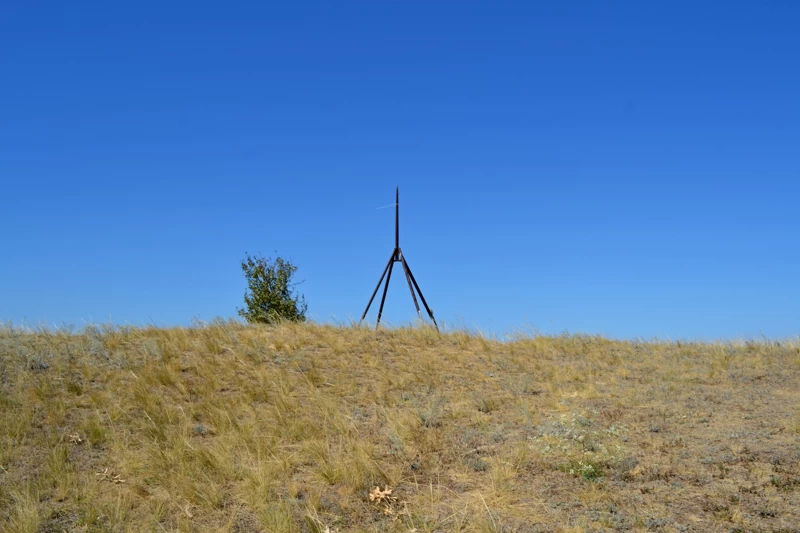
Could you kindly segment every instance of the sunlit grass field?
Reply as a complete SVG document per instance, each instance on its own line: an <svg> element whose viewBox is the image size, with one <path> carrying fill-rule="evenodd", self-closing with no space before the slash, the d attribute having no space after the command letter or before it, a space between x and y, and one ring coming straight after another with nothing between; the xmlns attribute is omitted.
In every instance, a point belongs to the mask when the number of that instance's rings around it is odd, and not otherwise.
<svg viewBox="0 0 800 533"><path fill-rule="evenodd" d="M461 331L442 333L426 327L383 329L307 324L256 326L220 322L187 329L88 327L79 332L0 328L0 531L71 531L401 532L800 531L800 341L705 343L611 341L599 337L522 335L504 342Z"/></svg>

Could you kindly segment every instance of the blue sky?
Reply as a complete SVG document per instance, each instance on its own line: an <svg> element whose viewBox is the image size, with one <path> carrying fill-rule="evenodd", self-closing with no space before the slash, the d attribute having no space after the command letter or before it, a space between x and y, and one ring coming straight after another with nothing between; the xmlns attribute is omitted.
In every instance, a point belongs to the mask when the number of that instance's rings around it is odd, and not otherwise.
<svg viewBox="0 0 800 533"><path fill-rule="evenodd" d="M53 325L91 322L187 324L194 318L234 317L246 286L239 264L245 252L280 255L296 263L312 319L323 322L359 318L393 246L393 211L379 208L392 202L396 185L401 192L401 247L439 321L498 334L520 329L581 332L619 337L724 338L796 336L800 329L800 217L797 207L800 184L800 7L792 2L564 2L156 3L5 3L0 9L0 321ZM416 316L404 279L394 275L383 319L398 325Z"/></svg>

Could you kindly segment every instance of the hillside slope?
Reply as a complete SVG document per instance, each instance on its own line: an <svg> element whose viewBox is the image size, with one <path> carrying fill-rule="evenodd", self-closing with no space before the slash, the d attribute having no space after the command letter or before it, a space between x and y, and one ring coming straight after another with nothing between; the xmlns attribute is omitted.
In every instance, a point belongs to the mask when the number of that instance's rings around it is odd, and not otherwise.
<svg viewBox="0 0 800 533"><path fill-rule="evenodd" d="M0 529L4 531L205 531L271 532L380 531L404 532L465 531L499 532L652 530L657 531L800 531L800 342L705 344L618 342L587 336L533 337L502 343L461 332L442 334L427 328L383 330L315 325L247 326L222 323L200 328L88 328L79 334L0 329Z"/></svg>

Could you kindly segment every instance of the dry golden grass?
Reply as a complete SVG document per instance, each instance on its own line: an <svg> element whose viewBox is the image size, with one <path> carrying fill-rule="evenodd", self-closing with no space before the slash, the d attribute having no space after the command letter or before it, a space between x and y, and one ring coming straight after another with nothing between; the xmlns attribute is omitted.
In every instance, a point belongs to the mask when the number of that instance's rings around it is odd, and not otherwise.
<svg viewBox="0 0 800 533"><path fill-rule="evenodd" d="M0 530L19 532L52 531L424 532L445 531L506 532L564 531L797 531L800 523L800 342L715 343L618 342L590 336L524 337L504 343L459 331L440 335L427 327L373 331L367 328L287 324L262 328L221 322L203 327L174 329L90 327L79 333L0 329Z"/></svg>

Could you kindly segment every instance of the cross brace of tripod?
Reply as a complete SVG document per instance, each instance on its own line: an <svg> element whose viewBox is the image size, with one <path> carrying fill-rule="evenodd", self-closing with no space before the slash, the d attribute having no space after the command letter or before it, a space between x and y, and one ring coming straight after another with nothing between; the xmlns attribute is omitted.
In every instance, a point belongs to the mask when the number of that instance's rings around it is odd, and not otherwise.
<svg viewBox="0 0 800 533"><path fill-rule="evenodd" d="M416 297L415 288L430 318L439 332L439 329L432 311L428 305L399 246L399 187L396 191L396 208L395 247L385 267L362 316L361 321L365 318L385 276L386 280L383 291L376 324L376 330L379 325L392 272L394 263L399 262L402 266L416 310L421 320L422 318L420 308Z"/></svg>

